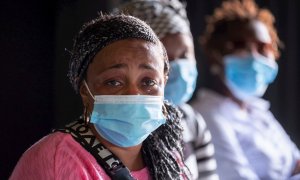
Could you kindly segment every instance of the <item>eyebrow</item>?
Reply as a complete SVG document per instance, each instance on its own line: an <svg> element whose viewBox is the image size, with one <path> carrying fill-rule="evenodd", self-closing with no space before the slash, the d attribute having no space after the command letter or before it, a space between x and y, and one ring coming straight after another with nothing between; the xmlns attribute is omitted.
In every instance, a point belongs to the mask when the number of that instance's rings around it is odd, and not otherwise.
<svg viewBox="0 0 300 180"><path fill-rule="evenodd" d="M114 69L127 68L128 66L128 65L124 63L119 63L121 64L116 64L108 67L106 70ZM144 64L140 64L138 68L141 69L145 69L150 70L157 71L156 68L149 64L148 64L142 63Z"/></svg>
<svg viewBox="0 0 300 180"><path fill-rule="evenodd" d="M155 69L152 65L148 64L140 64L139 67L141 69L145 69L150 70L157 71L156 68Z"/></svg>
<svg viewBox="0 0 300 180"><path fill-rule="evenodd" d="M108 67L107 69L106 67L106 70L113 69L119 69L125 67L127 67L127 65L122 63L118 64L116 64Z"/></svg>

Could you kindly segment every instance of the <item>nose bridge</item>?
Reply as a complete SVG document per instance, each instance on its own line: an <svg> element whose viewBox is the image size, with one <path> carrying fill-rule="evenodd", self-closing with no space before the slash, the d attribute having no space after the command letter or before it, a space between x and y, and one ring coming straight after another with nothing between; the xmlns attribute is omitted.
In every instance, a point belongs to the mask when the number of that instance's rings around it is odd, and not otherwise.
<svg viewBox="0 0 300 180"><path fill-rule="evenodd" d="M141 95L141 92L137 83L133 82L129 82L131 83L128 83L126 90L125 95Z"/></svg>

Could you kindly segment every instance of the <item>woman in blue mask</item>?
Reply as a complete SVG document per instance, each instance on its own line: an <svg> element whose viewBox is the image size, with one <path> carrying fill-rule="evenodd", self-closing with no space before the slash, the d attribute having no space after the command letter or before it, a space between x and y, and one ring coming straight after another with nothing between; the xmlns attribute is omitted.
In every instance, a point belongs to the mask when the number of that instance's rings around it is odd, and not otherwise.
<svg viewBox="0 0 300 180"><path fill-rule="evenodd" d="M205 122L200 114L195 112L191 106L186 103L192 96L196 86L197 76L196 62L195 57L193 39L190 30L190 25L186 13L185 6L178 0L165 1L161 0L147 0L143 1L139 0L133 0L124 4L121 9L126 13L128 13L145 21L151 26L162 42L166 49L168 57L170 61L170 71L168 81L164 91L165 99L176 105L183 114L182 123L184 129L183 133L184 145L184 154L185 162L191 172L194 179L205 179L209 180L218 179L216 172L216 162L214 158L214 148L211 142L211 136L209 131L206 126Z"/></svg>
<svg viewBox="0 0 300 180"><path fill-rule="evenodd" d="M253 0L243 0L241 1L227 1L222 3L221 7L217 8L212 16L208 18L207 26L202 41L203 48L207 56L210 69L211 80L206 89L200 89L196 100L192 104L204 117L211 132L213 142L215 146L216 156L218 166L217 169L220 179L230 180L235 179L299 179L300 166L299 165L300 154L298 149L269 110L269 103L261 98L266 90L269 84L273 82L277 74L278 68L277 64L275 60L279 57L278 47L279 41L275 28L273 24L274 18L268 10L264 9L259 9Z"/></svg>
<svg viewBox="0 0 300 180"><path fill-rule="evenodd" d="M77 121L73 122L62 129L47 136L30 148L21 158L10 179L98 179L103 180L114 179L119 180L128 179L189 179L190 175L182 160L182 148L181 144L182 130L178 111L163 100L164 88L168 78L169 64L164 48L151 28L142 21L131 16L119 15L99 15L101 16L84 25L75 40L72 53L68 75L75 90L81 96L84 108L83 116Z"/></svg>

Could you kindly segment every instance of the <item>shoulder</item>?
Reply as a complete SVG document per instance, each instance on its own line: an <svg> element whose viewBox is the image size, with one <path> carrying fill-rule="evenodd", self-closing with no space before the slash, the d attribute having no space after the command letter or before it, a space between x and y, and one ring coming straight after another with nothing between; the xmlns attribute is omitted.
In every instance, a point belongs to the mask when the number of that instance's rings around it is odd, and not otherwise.
<svg viewBox="0 0 300 180"><path fill-rule="evenodd" d="M188 104L183 104L179 106L179 108L181 111L183 115L182 122L183 128L188 130L184 130L187 131L195 136L195 137L200 135L198 134L203 134L206 130L207 127L205 122L202 116L196 111Z"/></svg>
<svg viewBox="0 0 300 180"><path fill-rule="evenodd" d="M202 115L201 117L200 113L195 110L191 105L187 104L183 104L179 106L179 108L183 115L183 120L190 122L196 123L194 122L199 123L199 122L202 123L204 121Z"/></svg>
<svg viewBox="0 0 300 180"><path fill-rule="evenodd" d="M22 158L24 158L28 157L36 159L37 158L46 159L54 155L56 153L55 152L60 145L64 144L68 141L71 141L71 136L68 134L57 132L53 133L52 133L44 137L29 148L22 156Z"/></svg>
<svg viewBox="0 0 300 180"><path fill-rule="evenodd" d="M183 104L179 106L179 108L183 115L183 120L188 122L189 123L197 123L205 126L205 123L203 118L201 114L194 109L191 105L187 104Z"/></svg>
<svg viewBox="0 0 300 180"><path fill-rule="evenodd" d="M46 179L54 179L58 177L64 179L72 179L85 178L90 179L97 178L106 176L105 172L101 168L91 154L88 152L68 134L59 132L55 132L43 138L27 150L22 156L16 166L12 174L10 179Z"/></svg>
<svg viewBox="0 0 300 180"><path fill-rule="evenodd" d="M203 115L204 113L215 112L219 111L224 105L227 99L228 98L224 97L217 93L211 90L205 89L200 89L197 93L197 98L192 101L191 104L194 109L198 112L199 112Z"/></svg>
<svg viewBox="0 0 300 180"><path fill-rule="evenodd" d="M54 158L56 153L57 147L66 139L68 135L67 134L59 133L53 133L44 137L33 145L27 150L25 151L20 159L17 164L12 174L11 179L17 179L21 177L27 178L32 177L46 177L53 178L54 176L54 168L55 162Z"/></svg>
<svg viewBox="0 0 300 180"><path fill-rule="evenodd" d="M205 89L198 91L198 95L196 99L191 102L191 106L198 112L202 115L209 129L214 128L221 130L225 128L230 128L231 121L229 121L233 118L231 116L231 112L234 110L233 105L230 99L222 96L217 93L210 90Z"/></svg>
<svg viewBox="0 0 300 180"><path fill-rule="evenodd" d="M228 143L235 142L237 141L236 137L235 126L231 123L233 123L233 119L231 118L231 114L232 112L228 109L226 107L227 102L224 100L225 101L221 101L218 105L217 101L213 102L205 101L209 104L208 105L204 104L206 102L201 102L201 106L199 106L199 111L203 117L203 118L205 122L203 126L207 126L212 137L212 140L215 146L224 145Z"/></svg>

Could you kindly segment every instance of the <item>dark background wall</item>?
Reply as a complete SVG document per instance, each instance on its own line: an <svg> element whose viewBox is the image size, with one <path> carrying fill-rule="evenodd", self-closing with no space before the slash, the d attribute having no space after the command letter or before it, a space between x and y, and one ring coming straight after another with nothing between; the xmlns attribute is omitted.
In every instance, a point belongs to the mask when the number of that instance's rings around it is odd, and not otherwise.
<svg viewBox="0 0 300 180"><path fill-rule="evenodd" d="M73 0L40 1L34 0L23 1L19 0L2 0L0 4L0 58L1 88L0 99L2 123L0 131L1 146L0 157L0 179L7 179L13 168L23 152L39 139L50 132L53 127L58 127L73 120L81 114L82 110L79 97L73 92L66 76L68 67L69 55L65 48L70 50L72 46L72 39L84 22L97 16L97 12L102 11L106 12L114 6L119 1ZM293 0L258 0L258 4L269 9L275 14L278 33L285 45L279 64L280 70L276 81L267 91L266 98L270 100L272 104L271 108L275 115L297 144L300 145L300 134L298 130L300 123L299 119L300 91L299 78L300 74L298 58L300 57L300 38L299 34L300 30L299 12L300 2ZM220 0L205 1L201 0L187 0L188 15L191 21L191 27L195 40L195 46L199 70L199 76L198 87L204 86L209 79L205 78L207 69L204 63L205 58L198 45L198 37L203 32L205 15L211 14L214 8L220 4Z"/></svg>
<svg viewBox="0 0 300 180"><path fill-rule="evenodd" d="M0 62L1 84L0 103L1 111L0 142L1 146L0 155L0 179L6 179L22 152L36 141L49 132L50 128L53 124L54 114L54 81L53 76L55 71L54 66L55 28L55 4L35 0L30 2L24 1L1 1L0 4Z"/></svg>

